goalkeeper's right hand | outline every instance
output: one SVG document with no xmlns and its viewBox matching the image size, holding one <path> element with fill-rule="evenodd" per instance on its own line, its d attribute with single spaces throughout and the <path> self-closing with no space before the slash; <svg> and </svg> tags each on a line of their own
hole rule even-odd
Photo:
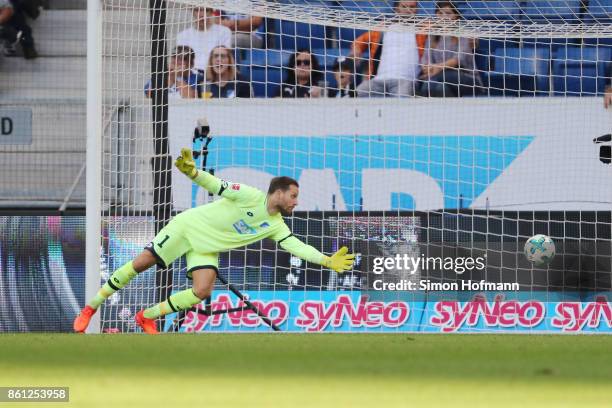
<svg viewBox="0 0 612 408">
<path fill-rule="evenodd" d="M 355 255 L 353 254 L 348 254 L 348 247 L 342 247 L 335 253 L 330 257 L 326 256 L 324 257 L 322 265 L 335 271 L 341 273 L 352 269 L 354 261 Z"/>
<path fill-rule="evenodd" d="M 175 165 L 182 173 L 186 175 L 191 179 L 195 178 L 198 172 L 197 171 L 195 162 L 193 158 L 191 149 L 185 148 L 181 148 L 181 155 L 175 160 Z"/>
</svg>

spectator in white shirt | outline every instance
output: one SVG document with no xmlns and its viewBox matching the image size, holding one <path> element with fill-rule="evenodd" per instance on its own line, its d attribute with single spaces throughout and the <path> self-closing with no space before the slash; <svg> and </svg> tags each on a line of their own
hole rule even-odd
<svg viewBox="0 0 612 408">
<path fill-rule="evenodd" d="M 364 81 L 358 86 L 357 91 L 359 97 L 384 97 L 389 96 L 402 97 L 413 96 L 416 82 L 419 72 L 419 57 L 415 32 L 403 31 L 395 31 L 392 24 L 389 31 L 384 34 L 383 39 L 380 60 L 376 76 L 372 79 Z M 397 15 L 409 17 L 415 15 L 418 7 L 416 1 L 404 0 L 395 0 L 394 9 Z"/>
<path fill-rule="evenodd" d="M 218 46 L 224 46 L 231 49 L 232 36 L 231 29 L 219 24 L 220 18 L 213 9 L 204 7 L 195 7 L 193 10 L 194 23 L 192 27 L 180 32 L 177 37 L 177 45 L 189 46 L 195 51 L 195 60 L 194 67 L 203 73 L 206 69 L 210 53 L 212 49 Z"/>
</svg>

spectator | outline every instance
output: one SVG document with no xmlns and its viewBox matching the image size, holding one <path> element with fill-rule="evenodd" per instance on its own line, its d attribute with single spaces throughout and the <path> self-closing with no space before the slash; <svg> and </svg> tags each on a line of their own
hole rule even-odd
<svg viewBox="0 0 612 408">
<path fill-rule="evenodd" d="M 380 61 L 373 78 L 364 81 L 356 88 L 359 97 L 378 96 L 399 96 L 404 97 L 414 95 L 415 82 L 419 72 L 417 39 L 415 32 L 393 31 L 394 27 L 392 24 L 389 31 L 385 33 L 380 44 Z M 395 0 L 394 5 L 394 10 L 399 17 L 409 17 L 415 15 L 417 10 L 417 2 L 412 0 Z"/>
<path fill-rule="evenodd" d="M 189 46 L 177 46 L 175 51 L 170 57 L 168 65 L 168 94 L 169 98 L 182 99 L 195 99 L 200 97 L 200 77 L 195 73 L 193 68 L 195 57 L 194 51 Z M 152 85 L 150 80 L 145 86 L 145 95 L 148 99 L 152 97 Z"/>
<path fill-rule="evenodd" d="M 355 67 L 354 60 L 351 58 L 340 57 L 333 66 L 333 71 L 336 82 L 336 88 L 330 88 L 328 91 L 328 96 L 335 98 L 354 97 L 356 96 L 355 85 Z"/>
<path fill-rule="evenodd" d="M 359 77 L 355 79 L 358 84 L 362 81 L 361 77 L 365 80 L 370 79 L 376 76 L 381 55 L 382 49 L 381 45 L 384 33 L 375 31 L 368 31 L 355 38 L 350 50 L 349 57 L 355 58 L 355 67 L 361 72 L 355 74 Z M 417 34 L 416 37 L 419 58 L 421 58 L 427 37 L 425 34 Z M 366 65 L 361 61 L 361 57 L 367 51 L 369 58 Z"/>
<path fill-rule="evenodd" d="M 219 46 L 214 48 L 211 52 L 206 73 L 206 84 L 204 98 L 250 98 L 252 95 L 252 90 L 249 83 L 241 80 L 237 74 L 235 63 L 232 50 L 223 46 Z"/>
<path fill-rule="evenodd" d="M 453 36 L 447 35 L 443 36 L 429 36 L 426 43 L 424 55 L 421 60 L 421 75 L 419 79 L 423 80 L 419 93 L 423 96 L 442 97 L 450 97 L 473 96 L 479 93 L 482 88 L 482 81 L 475 65 L 474 52 L 476 43 L 474 39 L 460 38 Z M 436 15 L 439 20 L 456 20 L 461 17 L 459 12 L 451 1 L 438 1 L 436 5 Z"/>
<path fill-rule="evenodd" d="M 21 6 L 30 6 L 29 2 L 17 2 L 16 0 L 14 5 L 8 0 L 0 0 L 0 38 L 3 42 L 5 55 L 10 56 L 16 55 L 16 46 L 21 43 L 24 59 L 33 59 L 39 57 L 36 51 L 31 27 L 27 23 L 23 7 Z"/>
<path fill-rule="evenodd" d="M 204 7 L 195 7 L 193 10 L 194 26 L 179 33 L 177 37 L 177 45 L 183 45 L 191 47 L 195 53 L 195 61 L 194 65 L 197 70 L 205 72 L 210 53 L 214 47 L 219 46 L 231 47 L 232 34 L 230 29 L 217 23 L 220 19 L 213 9 Z"/>
<path fill-rule="evenodd" d="M 317 58 L 308 50 L 302 49 L 295 52 L 291 57 L 289 61 L 287 79 L 280 88 L 278 96 L 286 98 L 314 98 L 324 96 L 323 89 L 325 85 Z"/>
<path fill-rule="evenodd" d="M 243 14 L 231 13 L 224 13 L 221 24 L 231 30 L 233 34 L 232 41 L 232 47 L 241 49 L 262 48 L 264 41 L 261 33 L 257 33 L 257 29 L 264 23 L 264 18 L 259 16 L 251 16 Z"/>
</svg>

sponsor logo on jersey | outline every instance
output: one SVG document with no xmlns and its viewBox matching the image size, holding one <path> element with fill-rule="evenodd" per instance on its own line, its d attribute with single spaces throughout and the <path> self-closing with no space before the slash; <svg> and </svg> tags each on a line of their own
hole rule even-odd
<svg viewBox="0 0 612 408">
<path fill-rule="evenodd" d="M 262 222 L 264 223 L 260 224 L 260 227 L 263 228 L 269 227 L 270 224 L 267 222 Z"/>
<path fill-rule="evenodd" d="M 254 212 L 248 211 L 247 214 L 248 216 L 253 217 L 254 214 L 252 213 Z"/>
<path fill-rule="evenodd" d="M 241 220 L 233 224 L 233 226 L 238 233 L 243 234 L 255 234 L 256 230 L 252 227 L 248 225 L 245 221 L 241 219 Z"/>
<path fill-rule="evenodd" d="M 232 190 L 236 190 L 236 191 L 240 190 L 240 184 L 234 183 L 236 184 L 232 184 L 231 187 Z"/>
</svg>

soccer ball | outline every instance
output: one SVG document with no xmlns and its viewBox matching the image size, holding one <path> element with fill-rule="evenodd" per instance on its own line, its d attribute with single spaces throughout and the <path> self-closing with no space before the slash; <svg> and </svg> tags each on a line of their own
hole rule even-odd
<svg viewBox="0 0 612 408">
<path fill-rule="evenodd" d="M 536 266 L 543 266 L 549 263 L 555 255 L 555 245 L 551 238 L 542 234 L 538 234 L 528 239 L 525 244 L 524 249 L 525 257 Z"/>
</svg>

